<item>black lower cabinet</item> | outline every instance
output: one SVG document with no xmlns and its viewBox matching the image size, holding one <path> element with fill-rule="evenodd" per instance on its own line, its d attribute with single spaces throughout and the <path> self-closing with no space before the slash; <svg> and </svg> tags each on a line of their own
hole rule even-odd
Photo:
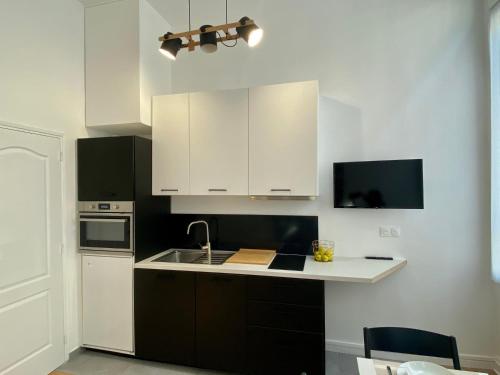
<svg viewBox="0 0 500 375">
<path fill-rule="evenodd" d="M 324 283 L 320 281 L 224 274 L 135 269 L 135 320 L 136 356 L 140 358 L 250 375 L 325 375 L 324 299 Z"/>
<path fill-rule="evenodd" d="M 325 375 L 324 301 L 324 281 L 252 276 L 247 278 L 247 373 L 253 375 L 279 374 L 288 375 Z"/>
<path fill-rule="evenodd" d="M 203 273 L 198 273 L 196 288 L 196 357 L 198 367 L 241 373 L 245 371 L 246 314 L 245 281 L 245 276 Z"/>
<path fill-rule="evenodd" d="M 195 288 L 196 274 L 189 272 L 163 271 L 136 269 L 135 274 L 134 298 L 135 312 L 135 347 L 136 357 L 150 360 L 195 366 Z"/>
</svg>

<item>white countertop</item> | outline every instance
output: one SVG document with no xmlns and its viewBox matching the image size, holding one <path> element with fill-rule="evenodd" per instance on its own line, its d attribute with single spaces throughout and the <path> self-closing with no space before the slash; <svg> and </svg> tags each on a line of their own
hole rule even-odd
<svg viewBox="0 0 500 375">
<path fill-rule="evenodd" d="M 361 283 L 375 283 L 395 272 L 405 266 L 407 262 L 406 259 L 382 260 L 368 260 L 363 258 L 345 257 L 334 257 L 334 261 L 326 263 L 315 262 L 312 256 L 307 256 L 304 269 L 303 271 L 297 271 L 268 269 L 268 265 L 236 264 L 208 265 L 201 264 L 154 262 L 153 260 L 165 254 L 167 250 L 135 264 L 135 268 L 140 269 L 170 270 L 183 271 L 240 274 L 248 275 L 310 279 L 329 281 L 356 282 Z"/>
</svg>

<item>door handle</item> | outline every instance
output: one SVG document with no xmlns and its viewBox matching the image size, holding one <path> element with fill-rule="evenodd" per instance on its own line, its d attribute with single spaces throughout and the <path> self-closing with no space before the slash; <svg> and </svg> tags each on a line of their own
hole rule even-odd
<svg viewBox="0 0 500 375">
<path fill-rule="evenodd" d="M 227 189 L 217 188 L 209 188 L 208 191 L 211 192 L 227 192 Z"/>
<path fill-rule="evenodd" d="M 291 192 L 291 189 L 287 188 L 288 189 L 270 189 L 271 192 Z"/>
<path fill-rule="evenodd" d="M 177 192 L 180 190 L 178 189 L 161 189 L 162 192 Z"/>
</svg>

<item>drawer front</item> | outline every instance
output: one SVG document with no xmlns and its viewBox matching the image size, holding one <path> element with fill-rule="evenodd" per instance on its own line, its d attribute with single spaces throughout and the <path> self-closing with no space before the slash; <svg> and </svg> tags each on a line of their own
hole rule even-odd
<svg viewBox="0 0 500 375">
<path fill-rule="evenodd" d="M 324 333 L 324 315 L 323 308 L 314 306 L 292 305 L 255 301 L 248 301 L 248 323 L 249 325 L 289 330 Z"/>
<path fill-rule="evenodd" d="M 247 333 L 248 337 L 247 352 L 248 373 L 254 375 L 278 374 L 295 375 L 325 375 L 324 336 L 321 334 L 313 334 L 292 332 L 256 327 L 249 327 Z"/>
<path fill-rule="evenodd" d="M 317 280 L 310 280 L 283 278 L 267 277 L 254 277 L 247 277 L 247 291 L 249 300 L 254 300 L 303 305 L 324 306 L 324 282 Z"/>
</svg>

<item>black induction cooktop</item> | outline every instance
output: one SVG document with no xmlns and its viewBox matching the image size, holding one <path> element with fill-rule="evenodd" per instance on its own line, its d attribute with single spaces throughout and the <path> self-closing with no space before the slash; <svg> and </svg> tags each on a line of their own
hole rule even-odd
<svg viewBox="0 0 500 375">
<path fill-rule="evenodd" d="M 293 271 L 303 271 L 305 263 L 305 255 L 293 255 L 277 254 L 268 268 L 271 269 L 292 270 Z"/>
</svg>

